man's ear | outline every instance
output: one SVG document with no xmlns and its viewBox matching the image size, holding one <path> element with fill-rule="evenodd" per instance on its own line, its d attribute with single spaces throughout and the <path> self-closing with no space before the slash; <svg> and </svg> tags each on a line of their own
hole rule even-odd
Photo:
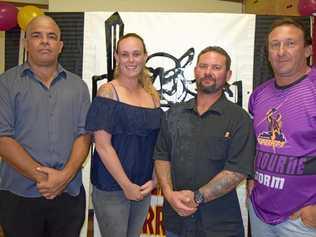
<svg viewBox="0 0 316 237">
<path fill-rule="evenodd" d="M 196 80 L 197 76 L 197 69 L 198 71 L 197 66 L 195 66 L 194 69 L 194 77 Z"/>
<path fill-rule="evenodd" d="M 309 45 L 305 47 L 305 58 L 307 58 L 311 56 L 312 56 L 313 52 L 312 49 L 312 45 Z"/>
<path fill-rule="evenodd" d="M 60 49 L 59 47 L 59 53 L 61 53 L 64 45 L 63 41 L 60 41 L 60 46 L 59 44 Z"/>
<path fill-rule="evenodd" d="M 232 71 L 230 70 L 228 70 L 226 76 L 226 82 L 227 82 L 231 79 L 232 73 Z"/>
</svg>

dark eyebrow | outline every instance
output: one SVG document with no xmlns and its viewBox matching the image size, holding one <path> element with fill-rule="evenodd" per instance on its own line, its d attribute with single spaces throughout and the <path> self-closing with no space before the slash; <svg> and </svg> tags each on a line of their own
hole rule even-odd
<svg viewBox="0 0 316 237">
<path fill-rule="evenodd" d="M 42 34 L 42 32 L 35 31 L 30 33 L 31 36 L 38 35 Z M 54 32 L 49 32 L 48 35 L 51 36 L 56 36 L 54 37 L 58 38 L 58 34 Z"/>
</svg>

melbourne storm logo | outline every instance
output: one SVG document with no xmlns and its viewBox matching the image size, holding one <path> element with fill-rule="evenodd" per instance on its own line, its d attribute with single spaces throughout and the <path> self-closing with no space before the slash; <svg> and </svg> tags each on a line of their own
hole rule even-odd
<svg viewBox="0 0 316 237">
<path fill-rule="evenodd" d="M 286 139 L 283 133 L 282 132 L 282 115 L 277 109 L 273 108 L 266 113 L 266 120 L 268 124 L 268 127 L 269 131 L 266 131 L 259 134 L 258 139 L 259 144 L 267 146 L 272 146 L 274 150 L 278 147 L 282 147 L 285 145 Z"/>
</svg>

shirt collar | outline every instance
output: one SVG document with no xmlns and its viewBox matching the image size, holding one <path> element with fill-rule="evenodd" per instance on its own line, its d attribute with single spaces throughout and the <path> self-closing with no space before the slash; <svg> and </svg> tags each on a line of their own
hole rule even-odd
<svg viewBox="0 0 316 237">
<path fill-rule="evenodd" d="M 32 74 L 30 75 L 34 75 L 34 74 L 29 64 L 27 62 L 25 63 L 21 66 L 21 77 L 23 77 L 30 73 Z M 57 70 L 57 74 L 56 78 L 63 79 L 67 79 L 67 75 L 65 69 L 59 64 L 58 63 Z"/>
<path fill-rule="evenodd" d="M 212 111 L 221 114 L 223 114 L 224 110 L 225 104 L 227 101 L 226 97 L 223 92 L 221 97 L 207 110 L 207 112 Z M 197 112 L 196 101 L 196 97 L 190 100 L 184 105 L 184 109 L 188 110 L 192 110 L 196 112 Z"/>
</svg>

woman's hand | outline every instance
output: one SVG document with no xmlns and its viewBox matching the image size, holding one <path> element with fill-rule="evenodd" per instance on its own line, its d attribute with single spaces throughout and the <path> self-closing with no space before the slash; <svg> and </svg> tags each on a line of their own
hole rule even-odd
<svg viewBox="0 0 316 237">
<path fill-rule="evenodd" d="M 138 185 L 133 183 L 129 183 L 129 184 L 124 187 L 123 186 L 123 191 L 125 195 L 125 197 L 129 200 L 139 201 L 143 199 L 144 197 L 144 196 L 141 191 L 141 187 Z"/>
<path fill-rule="evenodd" d="M 150 180 L 148 181 L 140 187 L 141 191 L 141 192 L 144 197 L 150 194 L 155 187 L 156 189 L 157 182 L 153 180 Z"/>
</svg>

